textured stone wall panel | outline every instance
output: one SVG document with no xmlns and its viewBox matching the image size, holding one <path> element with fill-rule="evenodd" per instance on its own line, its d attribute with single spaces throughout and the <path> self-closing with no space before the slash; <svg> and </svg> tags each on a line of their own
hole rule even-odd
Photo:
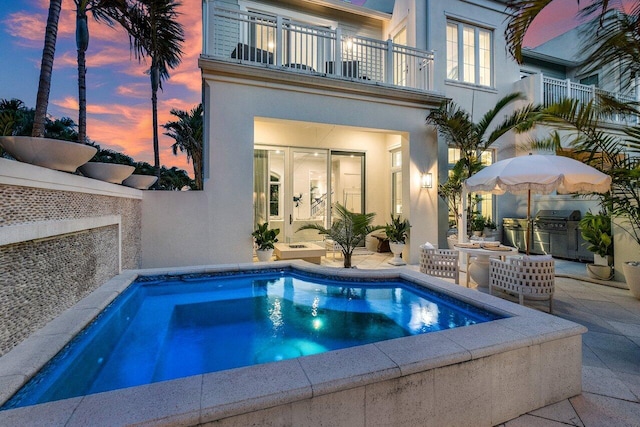
<svg viewBox="0 0 640 427">
<path fill-rule="evenodd" d="M 114 225 L 47 239 L 0 246 L 0 355 L 4 354 L 34 332 L 118 273 L 118 226 Z"/>
<path fill-rule="evenodd" d="M 118 225 L 113 225 L 60 236 L 0 246 L 0 355 L 5 353 L 75 303 L 118 273 Z M 122 269 L 139 269 L 141 256 L 141 200 L 137 199 L 0 184 L 0 228 L 15 225 L 27 225 L 32 222 L 66 220 L 117 215 L 121 218 Z"/>
<path fill-rule="evenodd" d="M 39 221 L 65 220 L 110 215 L 122 215 L 122 269 L 138 269 L 140 265 L 141 239 L 141 200 L 81 193 L 5 185 L 0 185 L 0 227 Z"/>
</svg>

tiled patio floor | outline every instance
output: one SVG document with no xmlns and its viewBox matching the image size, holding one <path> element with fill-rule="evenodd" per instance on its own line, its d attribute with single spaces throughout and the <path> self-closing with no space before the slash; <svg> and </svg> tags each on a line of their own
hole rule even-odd
<svg viewBox="0 0 640 427">
<path fill-rule="evenodd" d="M 554 315 L 582 324 L 590 330 L 583 336 L 583 393 L 577 396 L 524 415 L 501 425 L 505 427 L 532 426 L 557 426 L 568 425 L 589 427 L 614 426 L 640 426 L 640 301 L 634 298 L 628 290 L 594 283 L 587 281 L 585 264 L 556 260 L 556 290 L 554 300 Z M 393 268 L 387 262 L 390 258 L 387 254 L 363 253 L 353 255 L 352 263 L 359 268 Z M 323 260 L 323 265 L 342 267 L 342 259 L 337 256 L 334 262 L 330 256 Z M 542 303 L 534 307 L 546 310 L 547 305 Z M 459 281 L 464 284 L 464 273 Z"/>
</svg>

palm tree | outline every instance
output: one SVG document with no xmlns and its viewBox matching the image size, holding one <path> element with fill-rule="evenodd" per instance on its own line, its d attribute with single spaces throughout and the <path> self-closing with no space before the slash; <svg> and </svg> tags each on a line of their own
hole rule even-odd
<svg viewBox="0 0 640 427">
<path fill-rule="evenodd" d="M 40 73 L 36 104 L 34 123 L 32 130 L 32 136 L 37 137 L 43 137 L 45 132 L 45 122 L 51 83 L 56 43 L 59 17 L 62 5 L 62 0 L 50 0 L 45 36 L 44 47 L 42 56 Z"/>
<path fill-rule="evenodd" d="M 640 125 L 622 128 L 623 136 L 605 131 L 600 125 L 601 119 L 613 111 L 617 111 L 623 114 L 638 113 L 632 107 L 619 103 L 612 99 L 605 98 L 601 106 L 593 101 L 585 104 L 575 100 L 565 100 L 542 109 L 540 119 L 564 129 L 571 129 L 569 145 L 579 155 L 582 161 L 612 177 L 611 191 L 601 196 L 601 206 L 614 216 L 622 218 L 629 226 L 622 228 L 640 245 Z M 533 142 L 534 148 L 553 149 L 561 148 L 562 142 L 556 131 L 547 139 Z"/>
<path fill-rule="evenodd" d="M 129 34 L 131 48 L 139 61 L 149 57 L 151 61 L 149 72 L 152 90 L 153 137 L 154 159 L 154 165 L 158 178 L 160 173 L 157 108 L 157 94 L 158 88 L 162 89 L 162 81 L 169 78 L 169 70 L 178 66 L 181 60 L 184 37 L 184 31 L 182 25 L 177 20 L 179 13 L 176 9 L 182 4 L 175 0 L 131 0 L 132 4 L 128 9 L 124 24 Z"/>
<path fill-rule="evenodd" d="M 606 97 L 600 97 L 595 101 L 583 104 L 575 100 L 565 100 L 543 109 L 539 119 L 562 127 L 568 127 L 574 132 L 569 146 L 586 157 L 585 162 L 612 176 L 612 190 L 602 197 L 601 204 L 614 215 L 628 222 L 629 226 L 623 228 L 640 245 L 640 125 L 622 128 L 623 136 L 604 131 L 600 126 L 601 119 L 612 112 L 638 117 L 637 103 L 624 104 Z M 591 22 L 582 38 L 582 52 L 588 54 L 585 61 L 587 70 L 602 68 L 611 63 L 617 63 L 617 67 L 631 75 L 640 73 L 640 35 L 638 31 L 640 20 L 640 1 L 635 1 L 626 15 L 614 10 L 617 3 L 609 0 L 593 0 L 589 5 L 579 12 L 582 17 L 598 17 Z M 508 5 L 512 11 L 505 33 L 510 52 L 520 61 L 523 38 L 532 21 L 552 0 L 511 0 Z M 561 148 L 560 137 L 555 133 L 546 139 L 537 143 L 540 148 Z"/>
<path fill-rule="evenodd" d="M 474 123 L 470 113 L 451 101 L 444 101 L 438 109 L 432 111 L 427 118 L 427 123 L 435 126 L 449 146 L 460 150 L 460 158 L 454 167 L 454 175 L 446 183 L 439 185 L 439 193 L 450 205 L 460 200 L 462 189 L 462 182 L 481 169 L 480 157 L 483 152 L 489 149 L 492 144 L 508 132 L 512 130 L 523 132 L 531 129 L 535 123 L 539 107 L 528 105 L 515 111 L 504 118 L 502 122 L 492 128 L 492 123 L 502 114 L 505 108 L 517 100 L 524 99 L 521 93 L 512 93 L 499 100 L 494 107 L 485 113 L 479 122 Z M 474 210 L 473 205 L 474 198 L 469 194 L 467 210 L 467 217 L 470 218 Z M 459 210 L 453 210 L 457 224 Z"/>
<path fill-rule="evenodd" d="M 509 52 L 519 63 L 522 63 L 522 49 L 525 35 L 534 20 L 541 12 L 546 7 L 555 0 L 510 0 L 507 4 L 507 8 L 509 15 L 505 32 L 505 36 Z M 610 0 L 590 0 L 585 8 L 580 11 L 579 15 L 584 18 L 597 17 L 594 24 L 594 28 L 604 26 L 613 29 L 615 25 L 611 26 L 616 20 L 607 19 L 614 6 L 620 3 Z M 640 6 L 637 1 L 632 8 L 631 14 L 636 20 L 640 15 Z M 602 52 L 596 54 L 604 57 Z M 620 44 L 619 49 L 625 49 Z M 589 43 L 594 40 L 588 40 Z M 580 4 L 580 0 L 576 1 Z"/>
<path fill-rule="evenodd" d="M 104 22 L 111 26 L 116 22 L 122 22 L 126 9 L 126 0 L 74 0 L 76 8 L 76 37 L 77 53 L 78 75 L 78 93 L 79 107 L 78 130 L 78 142 L 87 143 L 86 124 L 86 60 L 85 56 L 89 41 L 89 32 L 87 16 L 89 11 L 97 22 Z"/>
<path fill-rule="evenodd" d="M 202 168 L 203 152 L 203 107 L 200 103 L 189 112 L 175 109 L 171 109 L 171 114 L 177 117 L 178 120 L 165 123 L 163 127 L 170 132 L 164 133 L 176 141 L 172 146 L 173 154 L 177 155 L 178 150 L 187 154 L 187 161 L 192 160 L 193 164 L 196 187 L 196 189 L 203 189 L 203 172 Z"/>
<path fill-rule="evenodd" d="M 383 226 L 372 226 L 371 223 L 375 217 L 375 213 L 356 213 L 350 212 L 347 208 L 337 202 L 334 206 L 336 217 L 331 227 L 327 229 L 323 225 L 312 223 L 303 225 L 297 231 L 310 229 L 317 230 L 320 234 L 325 235 L 331 239 L 342 248 L 344 263 L 344 268 L 351 268 L 351 261 L 353 252 L 358 245 L 363 242 L 366 236 L 372 232 L 384 228 Z"/>
</svg>

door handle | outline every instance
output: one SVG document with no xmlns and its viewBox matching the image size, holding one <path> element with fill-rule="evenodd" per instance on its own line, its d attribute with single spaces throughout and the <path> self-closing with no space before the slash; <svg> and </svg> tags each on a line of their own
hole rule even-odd
<svg viewBox="0 0 640 427">
<path fill-rule="evenodd" d="M 289 222 L 291 226 L 292 223 L 292 216 L 290 213 L 289 218 Z"/>
</svg>

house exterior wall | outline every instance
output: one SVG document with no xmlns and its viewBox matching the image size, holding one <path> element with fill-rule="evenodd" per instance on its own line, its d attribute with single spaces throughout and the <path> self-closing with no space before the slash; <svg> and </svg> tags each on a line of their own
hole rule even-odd
<svg viewBox="0 0 640 427">
<path fill-rule="evenodd" d="M 5 353 L 34 332 L 124 269 L 135 269 L 140 267 L 141 238 L 140 240 L 142 191 L 0 158 L 0 277 L 0 347 L 0 355 Z"/>
<path fill-rule="evenodd" d="M 143 244 L 142 263 L 145 267 L 190 265 L 194 264 L 247 262 L 252 260 L 253 202 L 253 144 L 266 142 L 256 140 L 255 119 L 273 119 L 351 127 L 401 135 L 404 162 L 403 179 L 408 183 L 403 190 L 403 215 L 414 224 L 408 256 L 414 264 L 418 258 L 418 246 L 428 240 L 437 242 L 438 224 L 434 214 L 437 204 L 437 192 L 420 190 L 420 173 L 429 171 L 435 174 L 437 167 L 437 143 L 424 122 L 429 107 L 439 104 L 441 98 L 415 92 L 390 90 L 364 84 L 347 82 L 337 83 L 311 76 L 292 76 L 276 71 L 201 60 L 205 82 L 205 108 L 207 112 L 208 176 L 203 191 L 192 195 L 166 194 L 147 197 L 143 209 Z M 160 251 L 163 242 L 170 242 L 171 250 Z M 175 225 L 169 230 L 161 226 L 168 221 Z M 362 141 L 358 146 L 367 151 L 367 141 Z M 323 140 L 317 148 L 331 147 Z M 375 168 L 374 164 L 368 163 L 368 168 Z M 189 204 L 181 201 L 189 197 Z M 348 144 L 340 148 L 355 147 Z M 380 216 L 377 221 L 387 221 Z"/>
</svg>

